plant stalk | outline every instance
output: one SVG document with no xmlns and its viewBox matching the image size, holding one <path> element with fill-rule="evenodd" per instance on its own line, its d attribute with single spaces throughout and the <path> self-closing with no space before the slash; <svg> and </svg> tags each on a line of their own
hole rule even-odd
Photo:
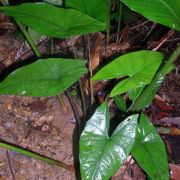
<svg viewBox="0 0 180 180">
<path fill-rule="evenodd" d="M 23 149 L 19 147 L 12 145 L 9 144 L 4 142 L 0 141 L 0 147 L 4 148 L 8 150 L 15 151 L 24 155 L 29 156 L 33 158 L 38 160 L 43 161 L 49 164 L 55 165 L 62 168 L 66 169 L 70 171 L 73 171 L 73 167 L 70 165 L 68 165 L 62 162 L 52 159 L 42 155 L 38 154 L 34 152 L 32 152 L 28 150 Z"/>
<path fill-rule="evenodd" d="M 41 53 L 40 52 L 36 46 L 34 42 L 29 34 L 23 26 L 18 20 L 14 19 L 14 20 L 25 37 L 28 42 L 28 43 L 32 49 L 34 53 L 37 57 L 41 57 Z M 7 0 L 0 0 L 3 5 L 4 6 L 8 6 L 9 4 Z"/>
<path fill-rule="evenodd" d="M 119 33 L 117 35 L 116 42 L 119 43 L 119 35 L 121 27 L 122 13 L 122 3 L 123 2 L 119 1 L 119 12 L 118 25 L 117 33 Z"/>
<path fill-rule="evenodd" d="M 15 21 L 18 26 L 25 37 L 32 49 L 35 55 L 39 58 L 41 57 L 41 53 L 40 52 L 33 41 L 31 37 L 24 27 L 23 26 L 19 21 L 15 19 Z"/>
<path fill-rule="evenodd" d="M 162 82 L 163 81 L 160 81 L 159 80 L 160 78 L 164 78 L 164 77 L 168 71 L 168 70 L 172 65 L 173 63 L 177 58 L 180 54 L 180 46 L 176 48 L 176 49 L 165 64 L 163 66 L 155 76 L 152 81 L 151 84 L 148 85 L 141 94 L 130 108 L 129 111 L 134 111 L 139 110 L 139 107 L 141 103 L 150 93 L 155 85 L 157 85 L 158 80 L 161 83 L 158 83 L 157 89 L 156 89 L 157 91 L 160 86 Z"/>
<path fill-rule="evenodd" d="M 107 50 L 109 43 L 110 29 L 110 18 L 111 8 L 111 4 L 110 0 L 108 0 L 107 4 L 108 2 L 108 11 L 107 24 L 107 31 L 106 44 L 106 53 L 107 55 Z"/>
</svg>

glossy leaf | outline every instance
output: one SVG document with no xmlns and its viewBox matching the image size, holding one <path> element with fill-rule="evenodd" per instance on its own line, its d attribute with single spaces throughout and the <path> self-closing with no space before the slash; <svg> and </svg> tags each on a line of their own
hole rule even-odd
<svg viewBox="0 0 180 180">
<path fill-rule="evenodd" d="M 101 69 L 92 79 L 95 80 L 104 80 L 116 78 L 123 76 L 127 76 L 129 77 L 123 80 L 115 86 L 110 95 L 112 97 L 125 92 L 142 87 L 143 86 L 150 83 L 152 79 L 160 65 L 163 58 L 162 54 L 158 52 L 142 50 L 143 51 L 139 51 L 126 54 L 121 56 L 110 63 Z"/>
<path fill-rule="evenodd" d="M 180 1 L 178 0 L 120 0 L 128 6 L 133 10 L 141 14 L 148 19 L 152 20 L 153 21 L 177 30 L 180 31 L 180 10 L 179 12 L 180 5 Z"/>
<path fill-rule="evenodd" d="M 133 148 L 131 153 L 143 170 L 149 175 L 152 180 L 169 180 L 168 166 L 167 155 L 164 143 L 159 135 L 156 130 L 146 116 L 142 113 L 140 118 L 140 122 L 137 128 L 136 135 L 136 137 Z"/>
<path fill-rule="evenodd" d="M 81 12 L 74 9 L 67 8 L 67 9 L 63 8 L 59 8 L 54 6 L 50 4 L 40 3 L 39 4 L 33 3 L 26 3 L 21 5 L 15 6 L 8 6 L 0 7 L 0 11 L 2 11 L 8 15 L 11 16 L 25 25 L 26 25 L 38 32 L 44 35 L 56 37 L 61 38 L 85 34 L 91 32 L 95 32 L 100 31 L 106 29 L 106 23 L 104 23 L 93 18 Z"/>
<path fill-rule="evenodd" d="M 87 123 L 82 133 L 80 140 L 80 157 L 81 171 L 82 179 L 89 180 L 99 180 L 104 179 L 102 180 L 108 179 L 118 170 L 121 165 L 127 158 L 131 150 L 134 141 L 136 128 L 137 124 L 138 115 L 132 115 L 126 119 L 120 124 L 118 126 L 110 138 L 108 135 L 109 129 L 109 111 L 107 103 L 103 103 L 100 107 L 98 107 L 95 113 Z"/>
<path fill-rule="evenodd" d="M 50 59 L 39 60 L 31 64 L 24 67 L 22 67 L 16 70 L 6 77 L 3 82 L 0 83 L 0 94 L 14 95 L 35 96 L 51 96 L 56 95 L 63 92 L 63 91 L 69 87 L 74 83 L 79 80 L 79 78 L 87 71 L 84 67 L 86 61 L 80 60 L 63 59 L 59 58 L 55 59 L 56 58 L 48 58 Z"/>
<path fill-rule="evenodd" d="M 94 18 L 104 22 L 107 22 L 108 14 L 108 0 L 90 0 L 92 1 L 86 0 L 67 0 L 65 1 L 66 7 L 72 7 L 70 8 L 76 9 Z"/>
</svg>

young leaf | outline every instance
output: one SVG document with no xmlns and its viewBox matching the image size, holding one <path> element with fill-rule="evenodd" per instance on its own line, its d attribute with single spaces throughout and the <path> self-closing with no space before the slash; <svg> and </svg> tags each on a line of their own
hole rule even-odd
<svg viewBox="0 0 180 180">
<path fill-rule="evenodd" d="M 68 37 L 72 36 L 85 34 L 91 32 L 95 32 L 103 30 L 107 29 L 106 28 L 106 23 L 102 22 L 87 15 L 77 10 L 68 8 L 68 9 L 56 7 L 50 4 L 46 4 L 26 3 L 21 5 L 15 6 L 6 6 L 0 7 L 0 11 L 2 11 L 8 15 L 11 16 L 25 25 L 26 25 L 38 32 L 44 35 L 60 38 Z"/>
<path fill-rule="evenodd" d="M 114 100 L 119 109 L 125 112 L 127 111 L 126 103 L 122 96 L 118 95 L 118 96 L 113 97 Z"/>
<path fill-rule="evenodd" d="M 156 130 L 146 116 L 142 113 L 140 118 L 140 122 L 137 128 L 135 141 L 131 152 L 133 156 L 144 171 L 154 180 L 169 180 L 168 166 L 167 155 L 165 147 L 163 142 Z"/>
<path fill-rule="evenodd" d="M 124 120 L 115 130 L 111 137 L 108 136 L 109 126 L 109 111 L 107 103 L 103 103 L 100 107 L 98 107 L 95 113 L 87 123 L 82 133 L 80 140 L 80 157 L 81 171 L 82 179 L 91 180 L 95 180 L 108 179 L 118 170 L 121 165 L 127 158 L 131 150 L 134 141 L 136 128 L 137 124 L 138 115 L 133 115 Z"/>
<path fill-rule="evenodd" d="M 84 67 L 86 61 L 80 60 L 63 59 L 59 58 L 55 59 L 56 58 L 48 58 L 50 59 L 39 60 L 31 64 L 24 67 L 22 67 L 16 70 L 6 77 L 3 82 L 0 83 L 0 94 L 16 95 L 33 96 L 53 96 L 63 92 L 63 91 L 69 87 L 79 79 L 86 71 Z"/>
<path fill-rule="evenodd" d="M 163 56 L 161 53 L 152 51 L 142 50 L 143 51 L 139 51 L 126 54 L 121 56 L 110 63 L 101 69 L 92 79 L 95 80 L 104 80 L 108 79 L 117 78 L 121 76 L 128 76 L 130 77 L 123 80 L 115 86 L 110 95 L 112 97 L 130 90 L 139 88 L 145 85 L 150 83 L 152 79 L 160 65 L 163 58 Z"/>
<path fill-rule="evenodd" d="M 148 19 L 149 19 L 157 23 L 159 23 L 169 27 L 176 30 L 180 31 L 180 10 L 179 12 L 180 5 L 180 1 L 178 0 L 120 0 L 128 6 L 133 10 L 141 14 Z"/>
<path fill-rule="evenodd" d="M 90 0 L 92 1 L 86 0 L 66 0 L 65 3 L 66 3 L 65 5 L 66 7 L 70 7 L 74 9 L 76 9 L 82 12 L 87 15 L 99 20 L 103 22 L 107 22 L 108 14 L 108 0 Z"/>
<path fill-rule="evenodd" d="M 156 94 L 156 93 L 160 87 L 162 83 L 164 80 L 164 76 L 158 76 L 160 77 L 155 79 L 157 80 L 151 82 L 151 84 L 149 84 L 148 90 L 149 88 L 148 92 L 144 98 L 140 101 L 137 109 L 135 110 L 139 110 L 144 108 L 151 104 L 153 99 L 154 99 L 154 98 Z M 133 104 L 135 102 L 134 100 Z"/>
</svg>

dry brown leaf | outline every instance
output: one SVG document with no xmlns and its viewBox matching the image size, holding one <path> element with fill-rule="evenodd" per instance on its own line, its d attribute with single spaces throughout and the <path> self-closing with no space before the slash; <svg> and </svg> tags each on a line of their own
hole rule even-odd
<svg viewBox="0 0 180 180">
<path fill-rule="evenodd" d="M 99 32 L 98 34 L 94 44 L 91 54 L 91 59 L 90 57 L 91 65 L 91 69 L 92 71 L 96 69 L 99 65 L 100 59 L 100 53 L 99 55 L 100 49 L 100 45 L 101 35 Z"/>
<path fill-rule="evenodd" d="M 171 177 L 170 176 L 171 180 L 179 180 L 180 178 L 180 166 L 175 165 L 173 164 L 169 164 L 170 169 L 170 173 Z"/>
</svg>

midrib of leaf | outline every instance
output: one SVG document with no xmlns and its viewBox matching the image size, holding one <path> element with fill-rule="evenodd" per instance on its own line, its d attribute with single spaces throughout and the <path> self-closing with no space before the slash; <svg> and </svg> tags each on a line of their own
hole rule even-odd
<svg viewBox="0 0 180 180">
<path fill-rule="evenodd" d="M 26 79 L 22 81 L 17 81 L 14 83 L 10 85 L 6 85 L 5 83 L 5 86 L 0 87 L 0 91 L 2 89 L 6 89 L 7 87 L 11 87 L 16 86 L 16 85 L 24 82 L 25 80 L 25 82 L 30 81 L 58 81 L 56 82 L 61 81 L 65 76 L 66 78 L 66 75 L 62 75 L 61 78 L 41 78 L 37 77 L 39 78 Z M 85 69 L 81 69 L 81 70 L 74 71 L 73 73 L 77 72 L 81 72 L 85 71 Z M 67 70 L 66 72 L 62 72 L 64 73 L 68 72 Z"/>
<path fill-rule="evenodd" d="M 95 178 L 93 177 L 96 177 L 97 171 L 97 170 L 99 167 L 100 161 L 102 158 L 104 154 L 104 151 L 106 150 L 104 150 L 108 142 L 109 138 L 106 137 L 105 140 L 104 145 L 102 147 L 102 151 L 100 157 L 98 158 L 97 165 L 95 166 L 93 175 L 91 179 L 94 180 Z"/>
<path fill-rule="evenodd" d="M 138 70 L 140 71 L 138 71 L 134 74 L 131 76 L 128 77 L 132 77 L 137 75 L 145 70 L 149 68 L 149 66 L 151 66 L 153 64 L 157 63 L 157 61 L 155 61 L 152 63 L 148 62 L 150 63 L 146 65 L 140 69 Z"/>
<path fill-rule="evenodd" d="M 162 3 L 163 4 L 169 9 L 176 18 L 179 23 L 180 23 L 180 19 L 178 18 L 176 14 L 173 10 L 164 0 L 160 0 Z"/>
</svg>

